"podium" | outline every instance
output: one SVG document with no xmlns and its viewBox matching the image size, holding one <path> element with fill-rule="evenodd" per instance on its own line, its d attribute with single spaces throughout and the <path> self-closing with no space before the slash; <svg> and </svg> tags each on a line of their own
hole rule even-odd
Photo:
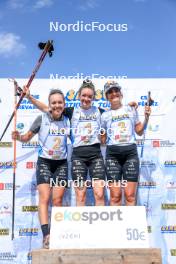
<svg viewBox="0 0 176 264">
<path fill-rule="evenodd" d="M 72 249 L 66 250 L 46 250 L 42 249 L 40 250 L 36 250 L 32 252 L 32 264 L 162 264 L 161 253 L 160 249 L 152 248 L 148 249 L 144 249 L 138 248 L 140 249 L 78 249 L 70 250 Z"/>
<path fill-rule="evenodd" d="M 32 253 L 32 264 L 85 264 L 136 264 L 157 264 L 162 263 L 161 258 L 161 250 L 159 249 L 149 247 L 149 243 L 146 216 L 145 207 L 141 206 L 128 207 L 121 206 L 102 206 L 98 207 L 52 207 L 50 240 L 50 250 L 34 250 Z"/>
</svg>

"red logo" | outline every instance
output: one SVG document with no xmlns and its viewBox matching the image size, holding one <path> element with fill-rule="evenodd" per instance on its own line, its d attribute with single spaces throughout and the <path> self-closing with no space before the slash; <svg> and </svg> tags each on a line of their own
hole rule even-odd
<svg viewBox="0 0 176 264">
<path fill-rule="evenodd" d="M 158 140 L 154 140 L 153 143 L 153 147 L 160 147 L 160 141 Z"/>
<path fill-rule="evenodd" d="M 54 151 L 53 150 L 49 150 L 48 153 L 48 154 L 52 156 L 54 153 Z"/>
<path fill-rule="evenodd" d="M 36 167 L 35 164 L 35 162 L 26 162 L 26 169 L 32 169 Z"/>
<path fill-rule="evenodd" d="M 0 190 L 4 190 L 4 183 L 0 183 Z"/>
</svg>

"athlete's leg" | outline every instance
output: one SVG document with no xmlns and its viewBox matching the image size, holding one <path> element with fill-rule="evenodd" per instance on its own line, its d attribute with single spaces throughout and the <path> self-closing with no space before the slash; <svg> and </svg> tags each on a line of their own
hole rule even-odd
<svg viewBox="0 0 176 264">
<path fill-rule="evenodd" d="M 109 183 L 110 195 L 110 206 L 121 206 L 122 204 L 122 195 L 121 184 L 120 186 L 119 182 L 113 181 L 115 182 Z"/>
<path fill-rule="evenodd" d="M 87 174 L 88 170 L 86 165 L 84 161 L 80 159 L 76 159 L 76 158 L 72 160 L 72 177 L 74 184 L 75 193 L 76 197 L 76 205 L 79 206 L 85 206 L 86 200 L 86 189 L 85 182 L 87 178 Z"/>
<path fill-rule="evenodd" d="M 51 190 L 50 183 L 50 179 L 52 174 L 50 165 L 52 165 L 47 160 L 42 158 L 38 158 L 36 170 L 37 186 L 39 194 L 39 201 L 38 208 L 39 220 L 40 222 L 43 235 L 43 247 L 47 249 L 49 248 L 49 237 L 48 212 L 48 208 L 50 197 Z"/>
<path fill-rule="evenodd" d="M 124 187 L 124 191 L 126 203 L 126 205 L 132 206 L 136 205 L 136 192 L 138 183 L 139 171 L 139 158 L 138 158 L 136 145 L 131 145 L 133 146 L 130 146 L 128 151 L 127 152 L 126 160 L 123 166 L 123 179 L 126 180 L 127 180 L 127 185 L 128 186 Z"/>
<path fill-rule="evenodd" d="M 62 202 L 64 194 L 65 188 L 66 187 L 61 187 L 57 186 L 59 187 L 53 187 L 52 192 L 52 206 L 62 206 Z"/>
<path fill-rule="evenodd" d="M 139 183 L 135 182 L 129 182 L 128 180 L 127 185 L 128 186 L 124 187 L 124 191 L 126 203 L 126 206 L 135 206 L 136 204 L 136 196 L 137 184 Z"/>
<path fill-rule="evenodd" d="M 51 186 L 53 187 L 52 192 L 52 205 L 55 206 L 62 206 L 62 202 L 64 194 L 65 189 L 67 185 L 68 179 L 68 167 L 67 160 L 60 160 L 54 162 L 54 167 L 53 180 L 55 184 L 55 185 Z"/>
<path fill-rule="evenodd" d="M 51 189 L 49 185 L 50 184 L 40 184 L 38 185 L 39 199 L 39 206 L 38 210 L 40 223 L 41 225 L 48 224 L 48 209 L 49 201 L 50 197 Z"/>
<path fill-rule="evenodd" d="M 110 205 L 113 206 L 120 206 L 122 202 L 122 196 L 121 183 L 120 185 L 122 174 L 122 168 L 120 164 L 117 159 L 113 158 L 107 158 L 106 161 L 106 167 L 107 181 L 110 191 Z"/>
<path fill-rule="evenodd" d="M 104 162 L 102 157 L 98 158 L 97 158 L 91 161 L 90 162 L 89 170 L 91 179 L 92 181 L 93 193 L 94 191 L 95 205 L 97 206 L 101 206 L 105 205 L 104 195 L 105 179 L 105 169 Z"/>
</svg>

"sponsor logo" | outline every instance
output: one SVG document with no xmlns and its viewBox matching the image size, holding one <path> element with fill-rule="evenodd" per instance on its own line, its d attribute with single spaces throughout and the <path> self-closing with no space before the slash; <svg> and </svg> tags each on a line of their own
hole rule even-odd
<svg viewBox="0 0 176 264">
<path fill-rule="evenodd" d="M 14 253 L 10 252 L 0 252 L 0 262 L 1 260 L 8 261 L 12 261 L 18 256 Z"/>
<path fill-rule="evenodd" d="M 13 183 L 0 183 L 0 190 L 12 190 L 13 188 Z M 16 185 L 15 188 L 16 189 L 20 187 L 19 185 Z"/>
<path fill-rule="evenodd" d="M 80 106 L 80 102 L 78 96 L 78 92 L 77 92 L 73 89 L 72 89 L 68 91 L 65 97 L 66 103 L 66 107 L 78 107 Z M 103 90 L 98 89 L 97 91 L 96 89 L 96 93 L 95 98 L 93 104 L 94 105 L 98 106 L 102 108 L 108 108 L 110 107 L 110 103 L 106 101 L 106 100 Z"/>
<path fill-rule="evenodd" d="M 38 206 L 22 206 L 22 212 L 38 212 Z"/>
<path fill-rule="evenodd" d="M 9 229 L 7 228 L 2 228 L 4 229 L 0 229 L 0 236 L 8 236 L 9 234 Z"/>
<path fill-rule="evenodd" d="M 6 203 L 2 204 L 0 206 L 0 215 L 5 214 L 11 214 L 12 210 L 11 209 L 11 205 L 10 205 Z"/>
<path fill-rule="evenodd" d="M 147 95 L 143 95 L 140 97 L 140 101 L 138 103 L 139 106 L 145 106 L 147 102 L 148 98 L 148 96 Z M 153 101 L 152 106 L 159 106 L 159 103 L 157 101 Z"/>
<path fill-rule="evenodd" d="M 171 256 L 176 256 L 176 249 L 170 249 L 170 252 Z"/>
<path fill-rule="evenodd" d="M 167 182 L 166 187 L 168 189 L 176 189 L 176 182 L 172 181 L 168 181 L 170 182 Z"/>
<path fill-rule="evenodd" d="M 90 224 L 91 224 L 95 221 L 99 220 L 106 221 L 112 221 L 116 220 L 121 221 L 123 220 L 122 216 L 122 212 L 119 208 L 117 211 L 111 212 L 104 211 L 99 213 L 100 212 L 95 211 L 89 212 L 85 211 L 80 213 L 81 212 L 75 211 L 76 212 L 71 212 L 68 210 L 67 209 L 64 213 L 60 212 L 57 212 L 54 217 L 55 217 L 55 220 L 59 222 L 62 221 L 77 221 L 75 222 L 82 221 L 86 221 Z"/>
<path fill-rule="evenodd" d="M 162 226 L 161 229 L 161 233 L 176 233 L 176 225 L 171 225 L 167 226 Z"/>
<path fill-rule="evenodd" d="M 139 182 L 138 185 L 140 188 L 156 188 L 156 182 L 151 181 L 147 181 L 145 182 Z"/>
<path fill-rule="evenodd" d="M 19 124 L 18 122 L 16 128 L 19 130 L 23 130 L 24 127 L 24 123 L 20 122 Z"/>
<path fill-rule="evenodd" d="M 165 167 L 176 167 L 176 160 L 167 160 L 169 161 L 165 161 L 164 164 Z"/>
<path fill-rule="evenodd" d="M 15 163 L 12 161 L 6 162 L 2 161 L 1 163 L 0 161 L 0 168 L 3 169 L 9 169 L 15 167 L 13 166 L 17 167 L 17 163 Z"/>
<path fill-rule="evenodd" d="M 19 107 L 19 109 L 24 110 L 36 109 L 36 105 L 35 107 L 27 98 L 24 98 L 21 103 Z M 35 99 L 39 99 L 40 98 L 39 95 L 32 95 Z"/>
<path fill-rule="evenodd" d="M 0 142 L 0 147 L 7 148 L 13 147 L 12 146 L 12 142 Z"/>
<path fill-rule="evenodd" d="M 148 127 L 148 131 L 152 132 L 156 132 L 159 131 L 159 125 L 155 125 L 157 124 L 153 125 L 149 124 Z"/>
<path fill-rule="evenodd" d="M 141 167 L 156 167 L 156 164 L 151 160 L 152 161 L 148 160 L 142 160 L 141 163 Z"/>
<path fill-rule="evenodd" d="M 22 148 L 36 148 L 40 147 L 39 142 L 37 141 L 32 141 L 28 142 L 23 142 L 22 144 Z"/>
<path fill-rule="evenodd" d="M 164 203 L 166 204 L 161 204 L 161 209 L 165 210 L 176 209 L 176 203 L 174 204 L 175 203 L 168 204 Z"/>
<path fill-rule="evenodd" d="M 152 142 L 152 146 L 155 147 L 171 147 L 175 145 L 175 143 L 173 142 L 168 141 L 170 140 L 153 140 Z"/>
<path fill-rule="evenodd" d="M 144 140 L 142 139 L 138 139 L 137 138 L 136 143 L 138 147 L 142 147 L 144 144 Z"/>
<path fill-rule="evenodd" d="M 35 162 L 30 161 L 26 162 L 26 169 L 32 169 L 36 168 L 36 162 Z"/>
<path fill-rule="evenodd" d="M 20 228 L 19 231 L 19 236 L 38 236 L 38 233 L 39 229 L 37 228 Z"/>
</svg>

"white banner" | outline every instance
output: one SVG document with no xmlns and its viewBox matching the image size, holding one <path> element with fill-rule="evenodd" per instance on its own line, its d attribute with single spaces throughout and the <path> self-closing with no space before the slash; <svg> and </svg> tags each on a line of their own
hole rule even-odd
<svg viewBox="0 0 176 264">
<path fill-rule="evenodd" d="M 93 249 L 100 248 L 149 248 L 147 225 L 145 207 L 143 206 L 130 207 L 116 206 L 111 207 L 107 206 L 101 206 L 97 207 L 91 206 L 93 207 L 61 207 L 63 208 L 53 207 L 52 209 L 50 243 L 50 249 L 78 249 L 89 248 Z"/>
</svg>

